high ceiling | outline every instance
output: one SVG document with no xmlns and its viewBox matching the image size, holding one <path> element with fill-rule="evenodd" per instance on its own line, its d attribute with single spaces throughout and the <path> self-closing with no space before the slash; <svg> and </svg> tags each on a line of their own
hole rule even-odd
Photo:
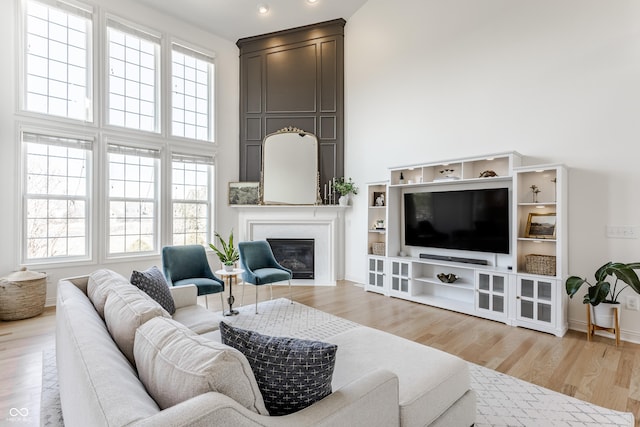
<svg viewBox="0 0 640 427">
<path fill-rule="evenodd" d="M 365 0 L 318 0 L 311 5 L 307 0 L 179 0 L 135 0 L 167 13 L 231 41 L 235 42 L 240 38 L 253 36 L 339 18 L 347 19 L 367 1 Z M 268 5 L 269 9 L 268 13 L 262 15 L 258 13 L 258 4 Z"/>
</svg>

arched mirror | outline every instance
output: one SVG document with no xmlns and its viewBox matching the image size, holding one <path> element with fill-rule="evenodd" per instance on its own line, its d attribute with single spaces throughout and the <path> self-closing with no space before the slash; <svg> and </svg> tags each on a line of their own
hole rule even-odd
<svg viewBox="0 0 640 427">
<path fill-rule="evenodd" d="M 262 204 L 269 204 L 311 205 L 320 203 L 318 157 L 319 159 L 319 145 L 316 136 L 296 128 L 289 127 L 268 135 L 264 139 L 262 147 Z"/>
</svg>

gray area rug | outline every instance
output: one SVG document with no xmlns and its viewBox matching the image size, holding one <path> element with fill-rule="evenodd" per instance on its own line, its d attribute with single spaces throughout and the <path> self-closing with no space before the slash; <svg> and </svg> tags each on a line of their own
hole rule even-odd
<svg viewBox="0 0 640 427">
<path fill-rule="evenodd" d="M 562 426 L 571 427 L 631 427 L 635 424 L 633 414 L 606 409 L 474 364 L 470 364 L 471 386 L 477 393 L 477 404 L 476 427 L 558 427 Z M 255 315 L 254 305 L 239 307 L 240 315 L 226 318 L 228 322 L 238 327 L 255 331 L 265 334 L 287 336 L 320 340 L 360 325 L 297 303 L 291 304 L 288 299 L 278 299 L 258 304 L 260 314 Z M 55 351 L 51 350 L 44 352 L 43 363 L 43 379 L 41 425 L 51 427 L 63 426 L 60 407 L 55 364 Z"/>
</svg>

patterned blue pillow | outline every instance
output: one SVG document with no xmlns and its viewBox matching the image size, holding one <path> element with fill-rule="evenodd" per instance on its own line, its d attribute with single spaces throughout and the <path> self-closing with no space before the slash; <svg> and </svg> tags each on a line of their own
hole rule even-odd
<svg viewBox="0 0 640 427">
<path fill-rule="evenodd" d="M 131 275 L 130 282 L 142 290 L 162 306 L 169 314 L 173 315 L 176 310 L 174 301 L 165 278 L 161 271 L 155 266 L 154 266 L 142 272 L 133 270 Z"/>
<path fill-rule="evenodd" d="M 314 341 L 283 337 L 273 337 L 233 327 L 221 321 L 220 326 L 222 342 L 242 352 L 248 360 L 262 394 L 265 405 L 271 416 L 285 415 L 298 411 L 331 394 L 331 382 L 334 369 L 337 345 Z"/>
</svg>

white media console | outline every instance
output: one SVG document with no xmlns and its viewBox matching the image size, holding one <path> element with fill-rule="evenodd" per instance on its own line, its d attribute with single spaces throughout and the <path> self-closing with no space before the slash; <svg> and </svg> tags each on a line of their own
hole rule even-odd
<svg viewBox="0 0 640 427">
<path fill-rule="evenodd" d="M 477 157 L 450 160 L 391 168 L 389 181 L 368 184 L 368 245 L 366 290 L 518 326 L 525 327 L 561 336 L 567 332 L 567 297 L 563 287 L 567 270 L 567 208 L 566 204 L 567 170 L 562 164 L 522 166 L 522 157 L 516 151 Z M 494 253 L 412 246 L 405 245 L 404 193 L 469 190 L 506 187 L 509 191 L 509 253 Z M 440 273 L 457 275 L 458 279 L 451 283 L 446 283 L 437 278 Z M 385 203 L 379 206 L 381 192 Z"/>
</svg>

